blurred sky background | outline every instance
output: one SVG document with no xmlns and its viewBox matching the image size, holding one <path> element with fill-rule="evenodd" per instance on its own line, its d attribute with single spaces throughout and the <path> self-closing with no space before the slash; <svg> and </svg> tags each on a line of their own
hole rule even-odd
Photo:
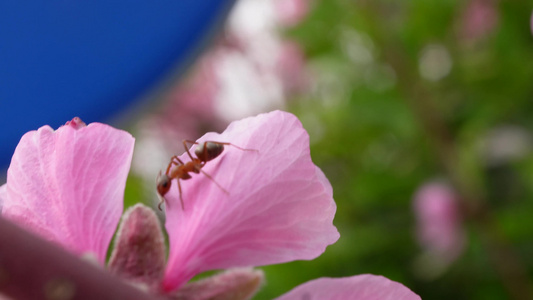
<svg viewBox="0 0 533 300">
<path fill-rule="evenodd" d="M 182 76 L 125 121 L 119 123 L 136 137 L 135 152 L 126 190 L 126 202 L 128 206 L 140 201 L 156 207 L 155 178 L 171 156 L 183 152 L 182 139 L 198 139 L 207 131 L 221 131 L 233 120 L 276 109 L 287 110 L 297 115 L 310 135 L 312 160 L 321 168 L 332 183 L 338 211 L 334 222 L 341 234 L 341 239 L 317 259 L 264 267 L 267 283 L 256 299 L 271 299 L 306 281 L 320 277 L 339 277 L 367 273 L 379 274 L 404 284 L 425 299 L 533 299 L 533 71 L 532 2 L 515 0 L 423 0 L 401 1 L 375 0 L 237 0 L 226 21 Z"/>
</svg>

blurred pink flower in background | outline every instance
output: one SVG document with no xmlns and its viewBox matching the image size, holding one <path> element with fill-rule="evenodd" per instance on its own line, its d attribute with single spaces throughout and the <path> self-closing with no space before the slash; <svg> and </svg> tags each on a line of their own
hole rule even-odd
<svg viewBox="0 0 533 300">
<path fill-rule="evenodd" d="M 310 88 L 310 76 L 306 70 L 305 60 L 303 52 L 299 44 L 288 41 L 283 43 L 282 47 L 277 60 L 276 71 L 282 82 L 284 89 L 290 94 L 298 94 L 304 92 Z"/>
<path fill-rule="evenodd" d="M 533 35 L 533 13 L 532 13 L 530 21 L 530 28 Z"/>
<path fill-rule="evenodd" d="M 450 186 L 441 182 L 436 181 L 427 183 L 421 186 L 416 193 L 414 198 L 413 207 L 416 216 L 417 224 L 417 235 L 418 241 L 425 252 L 420 262 L 426 270 L 420 272 L 427 272 L 429 277 L 437 276 L 462 253 L 465 242 L 465 234 L 463 230 L 458 200 L 456 194 Z"/>
<path fill-rule="evenodd" d="M 496 27 L 499 19 L 496 0 L 470 0 L 463 11 L 461 19 L 461 30 L 460 35 L 467 40 L 478 40 L 482 39 L 491 33 Z"/>
<path fill-rule="evenodd" d="M 172 90 L 167 97 L 175 101 L 164 101 L 157 116 L 149 119 L 157 123 L 157 129 L 164 129 L 164 133 L 177 132 L 182 137 L 192 138 L 201 134 L 199 128 L 203 123 L 216 125 L 218 118 L 213 104 L 214 98 L 219 88 L 214 68 L 216 56 L 211 57 L 209 56 L 200 61 L 194 69 L 192 74 L 183 80 L 178 87 Z"/>
<path fill-rule="evenodd" d="M 236 3 L 227 23 L 225 38 L 232 40 L 229 47 L 227 42 L 225 47 L 219 47 L 215 69 L 218 76 L 220 90 L 216 97 L 216 104 L 217 110 L 222 118 L 229 121 L 245 117 L 276 108 L 282 108 L 287 98 L 297 90 L 289 88 L 298 85 L 290 81 L 298 82 L 307 76 L 303 63 L 303 53 L 295 43 L 282 36 L 282 29 L 288 25 L 283 22 L 288 16 L 295 22 L 305 16 L 307 9 L 299 8 L 304 6 L 303 1 L 285 1 L 283 5 L 280 0 L 241 0 Z M 286 4 L 294 8 L 283 8 Z M 288 72 L 292 73 L 290 77 L 284 75 Z M 282 63 L 285 69 L 279 69 Z M 293 67 L 292 71 L 287 69 Z"/>
<path fill-rule="evenodd" d="M 177 119 L 171 115 L 179 109 L 200 116 L 204 119 L 231 121 L 277 108 L 282 108 L 286 98 L 296 91 L 293 87 L 302 87 L 300 83 L 307 76 L 304 66 L 304 57 L 299 45 L 282 36 L 282 29 L 287 26 L 282 20 L 292 19 L 291 24 L 301 21 L 307 13 L 308 1 L 300 0 L 281 1 L 277 0 L 241 0 L 236 2 L 223 33 L 208 52 L 203 55 L 184 83 L 179 85 L 167 96 L 169 104 L 163 106 L 164 115 L 170 120 Z"/>
<path fill-rule="evenodd" d="M 292 26 L 301 22 L 308 13 L 309 12 L 310 0 L 276 0 L 275 3 L 279 22 L 286 26 Z"/>
</svg>

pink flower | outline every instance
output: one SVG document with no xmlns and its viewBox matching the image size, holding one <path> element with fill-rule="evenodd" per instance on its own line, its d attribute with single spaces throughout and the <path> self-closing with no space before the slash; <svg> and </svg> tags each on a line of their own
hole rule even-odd
<svg viewBox="0 0 533 300">
<path fill-rule="evenodd" d="M 276 0 L 275 4 L 277 9 L 277 12 L 280 23 L 287 26 L 292 26 L 297 24 L 301 22 L 307 15 L 309 11 L 309 0 Z"/>
<path fill-rule="evenodd" d="M 420 300 L 421 298 L 404 286 L 398 283 L 381 276 L 366 274 L 343 278 L 322 278 L 310 281 L 297 287 L 288 293 L 275 300 L 292 300 L 294 299 L 309 300 L 327 299 L 332 300 L 343 300 L 347 299 L 360 300 Z"/>
<path fill-rule="evenodd" d="M 533 12 L 530 19 L 530 29 L 533 34 Z"/>
<path fill-rule="evenodd" d="M 275 68 L 284 86 L 285 90 L 291 93 L 300 93 L 308 90 L 310 83 L 310 77 L 306 70 L 306 65 L 304 54 L 299 44 L 288 41 L 282 43 L 281 46 Z"/>
<path fill-rule="evenodd" d="M 499 17 L 496 6 L 496 2 L 491 0 L 471 0 L 466 6 L 461 19 L 462 26 L 461 27 L 461 35 L 468 40 L 476 40 L 484 38 L 492 32 L 497 26 Z"/>
<path fill-rule="evenodd" d="M 144 287 L 155 293 L 171 294 L 183 286 L 178 292 L 185 293 L 201 290 L 207 295 L 205 288 L 221 289 L 220 280 L 232 281 L 234 287 L 253 292 L 260 283 L 261 276 L 247 270 L 223 274 L 215 280 L 183 285 L 196 274 L 209 270 L 246 266 L 257 266 L 301 259 L 314 259 L 339 238 L 339 234 L 332 223 L 336 208 L 330 184 L 322 172 L 311 161 L 309 149 L 309 137 L 296 117 L 288 113 L 277 111 L 234 122 L 222 134 L 208 133 L 198 140 L 228 142 L 240 147 L 257 151 L 246 151 L 228 145 L 220 156 L 206 164 L 202 170 L 211 175 L 216 184 L 203 174 L 193 174 L 192 180 L 181 180 L 185 209 L 181 208 L 176 179 L 166 197 L 166 225 L 170 246 L 168 261 L 165 268 L 162 236 L 154 213 L 140 204 L 127 211 L 120 228 L 110 266 L 111 272 L 129 280 L 146 280 Z M 123 193 L 132 155 L 134 140 L 130 134 L 103 124 L 93 123 L 87 126 L 78 119 L 74 119 L 55 131 L 46 126 L 24 135 L 16 149 L 8 172 L 7 183 L 0 188 L 0 200 L 3 216 L 78 255 L 93 253 L 101 264 L 105 263 L 106 252 L 123 210 Z M 336 299 L 351 284 L 360 296 L 372 291 L 377 295 L 409 293 L 415 299 L 420 299 L 406 288 L 383 278 L 364 275 L 334 281 L 324 279 L 309 283 L 286 295 L 281 299 L 293 299 L 292 294 L 308 291 L 314 295 L 323 286 L 339 285 L 331 299 Z M 189 158 L 185 154 L 180 157 L 186 162 Z"/>
<path fill-rule="evenodd" d="M 414 209 L 417 219 L 417 231 L 419 242 L 424 249 L 433 257 L 433 260 L 441 260 L 447 263 L 451 262 L 459 256 L 464 246 L 464 233 L 461 227 L 461 218 L 455 193 L 448 185 L 438 182 L 431 182 L 422 186 L 415 195 L 414 204 Z"/>
</svg>

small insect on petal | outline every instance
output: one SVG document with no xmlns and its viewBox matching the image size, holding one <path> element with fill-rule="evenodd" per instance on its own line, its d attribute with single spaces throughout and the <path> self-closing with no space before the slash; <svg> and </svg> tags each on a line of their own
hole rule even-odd
<svg viewBox="0 0 533 300">
<path fill-rule="evenodd" d="M 245 149 L 226 142 L 206 141 L 202 143 L 198 143 L 194 141 L 184 140 L 183 143 L 185 149 L 191 161 L 185 163 L 177 156 L 172 156 L 166 170 L 164 175 L 159 174 L 156 180 L 156 184 L 158 195 L 160 199 L 158 207 L 161 211 L 161 204 L 165 202 L 164 195 L 170 190 L 172 178 L 177 180 L 180 197 L 181 208 L 184 209 L 180 180 L 192 179 L 191 173 L 202 173 L 214 183 L 223 191 L 227 194 L 229 194 L 227 190 L 225 189 L 207 173 L 202 170 L 206 163 L 216 158 L 222 154 L 224 150 L 224 145 L 229 145 L 244 151 L 258 151 L 254 149 Z M 196 157 L 191 156 L 190 149 L 186 146 L 189 144 L 194 144 L 198 145 L 194 152 Z"/>
</svg>

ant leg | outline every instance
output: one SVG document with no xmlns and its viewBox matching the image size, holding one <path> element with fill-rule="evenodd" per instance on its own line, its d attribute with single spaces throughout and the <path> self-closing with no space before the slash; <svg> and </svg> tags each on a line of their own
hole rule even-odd
<svg viewBox="0 0 533 300">
<path fill-rule="evenodd" d="M 187 147 L 187 143 L 195 144 L 199 144 L 198 143 L 190 140 L 183 140 L 183 144 L 185 149 L 191 160 L 191 161 L 194 160 L 191 154 L 188 145 Z"/>
<path fill-rule="evenodd" d="M 260 152 L 256 149 L 249 149 L 243 148 L 234 144 L 227 142 L 210 141 L 206 141 L 199 143 L 194 141 L 188 140 L 183 140 L 184 147 L 186 148 L 188 153 L 192 161 L 192 157 L 188 148 L 187 144 L 195 145 L 194 144 L 198 145 L 202 145 L 203 147 L 202 155 L 198 157 L 206 161 L 210 160 L 215 157 L 219 154 L 221 153 L 223 148 L 218 151 L 214 151 L 218 153 L 212 154 L 208 153 L 208 146 L 207 148 L 208 143 L 210 144 L 214 144 L 222 146 L 231 146 L 236 148 L 242 151 L 253 151 Z M 197 147 L 197 149 L 195 151 L 199 149 Z"/>
<path fill-rule="evenodd" d="M 243 151 L 259 151 L 256 149 L 251 149 L 243 148 L 234 144 L 226 142 L 207 141 L 207 142 L 214 143 L 222 145 L 230 146 L 234 147 Z"/>
<path fill-rule="evenodd" d="M 188 144 L 194 145 L 194 144 L 198 145 L 199 143 L 195 141 L 189 140 L 183 140 L 183 143 L 186 148 L 188 148 L 187 145 Z"/>
<path fill-rule="evenodd" d="M 175 155 L 171 157 L 170 162 L 171 162 L 177 165 L 178 164 L 184 164 L 182 160 L 181 161 L 177 155 Z"/>
<path fill-rule="evenodd" d="M 187 144 L 195 145 L 200 145 L 200 143 L 190 140 L 183 140 L 184 147 L 186 148 L 188 153 L 191 158 L 192 161 L 193 159 L 191 155 L 187 146 Z M 207 145 L 208 141 L 204 141 L 203 144 L 203 154 L 201 157 L 205 158 L 208 157 L 207 152 Z M 221 144 L 217 142 L 215 142 L 213 143 L 219 144 Z"/>
<path fill-rule="evenodd" d="M 167 167 L 165 174 L 166 174 L 168 175 L 170 171 L 170 169 L 172 166 L 173 165 L 173 161 L 171 160 Z"/>
<path fill-rule="evenodd" d="M 209 141 L 205 141 L 202 143 L 206 144 L 207 143 L 211 143 L 228 146 L 231 146 L 243 151 L 258 151 L 256 152 L 260 151 L 256 149 L 251 149 L 243 148 L 234 144 L 227 142 Z M 199 144 L 199 143 L 187 140 L 185 141 L 188 142 L 192 144 Z"/>
<path fill-rule="evenodd" d="M 182 165 L 185 163 L 176 155 L 175 155 L 171 157 L 170 162 L 171 163 L 175 165 Z"/>
<path fill-rule="evenodd" d="M 215 182 L 214 178 L 204 171 L 202 170 L 199 171 L 203 174 L 217 185 L 224 193 L 229 195 L 229 192 L 224 188 L 216 181 Z"/>
<path fill-rule="evenodd" d="M 204 141 L 203 144 L 210 143 L 212 143 L 222 145 L 232 146 L 241 150 L 246 151 L 259 151 L 256 149 L 249 149 L 243 148 L 234 144 L 228 142 L 210 141 Z M 190 140 L 183 140 L 184 145 L 190 144 L 192 145 L 194 144 L 199 145 L 200 143 Z"/>
<path fill-rule="evenodd" d="M 177 155 L 173 155 L 175 156 L 172 156 L 169 163 L 167 167 L 167 169 L 165 174 L 169 175 L 170 169 L 172 166 L 173 165 L 184 165 L 183 161 L 180 160 Z"/>
</svg>

